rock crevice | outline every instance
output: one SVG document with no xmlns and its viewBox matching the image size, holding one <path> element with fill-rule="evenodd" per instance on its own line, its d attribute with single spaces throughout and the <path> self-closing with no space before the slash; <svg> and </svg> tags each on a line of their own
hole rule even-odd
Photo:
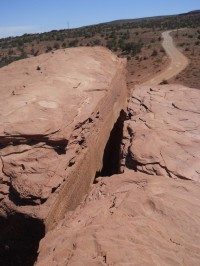
<svg viewBox="0 0 200 266">
<path fill-rule="evenodd" d="M 4 266 L 9 265 L 11 254 L 15 253 L 16 245 L 19 255 L 19 259 L 14 254 L 15 265 L 33 265 L 33 259 L 27 257 L 33 252 L 35 261 L 40 239 L 62 219 L 67 211 L 74 210 L 81 201 L 92 183 L 96 172 L 101 171 L 103 166 L 103 153 L 111 131 L 120 114 L 121 110 L 126 110 L 127 101 L 125 60 L 118 58 L 108 50 L 102 47 L 93 48 L 76 48 L 61 50 L 29 59 L 16 62 L 0 70 L 1 93 L 0 104 L 0 157 L 0 216 L 1 222 L 0 235 L 6 227 L 7 234 L 1 240 L 2 248 L 7 251 L 0 254 L 0 261 L 5 260 Z M 13 220 L 16 220 L 16 232 L 12 243 L 10 243 L 10 236 L 14 226 Z M 23 251 L 27 241 L 32 242 L 34 246 L 33 249 L 27 242 L 27 256 L 23 257 Z M 31 239 L 31 232 L 40 230 L 35 239 Z M 27 227 L 20 243 L 20 236 L 23 226 Z M 37 66 L 43 69 L 42 73 L 37 72 Z M 12 76 L 8 86 L 7 76 Z"/>
</svg>

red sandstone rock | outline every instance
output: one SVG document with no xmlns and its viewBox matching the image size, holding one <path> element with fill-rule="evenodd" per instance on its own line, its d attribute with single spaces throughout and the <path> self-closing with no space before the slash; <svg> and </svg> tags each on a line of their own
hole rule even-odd
<svg viewBox="0 0 200 266">
<path fill-rule="evenodd" d="M 23 223 L 23 216 L 26 222 L 28 218 L 43 221 L 46 230 L 55 226 L 58 221 L 63 217 L 67 210 L 73 210 L 80 202 L 94 179 L 96 172 L 102 168 L 102 161 L 104 149 L 110 134 L 111 130 L 121 111 L 127 109 L 125 60 L 117 58 L 111 51 L 102 47 L 94 48 L 75 48 L 62 50 L 13 63 L 6 67 L 0 69 L 0 82 L 1 86 L 0 105 L 0 197 L 0 230 L 9 233 L 0 236 L 0 242 L 6 244 L 11 234 L 14 221 Z M 16 247 L 21 235 L 20 231 L 18 236 L 13 236 Z"/>
<path fill-rule="evenodd" d="M 200 95 L 198 90 L 175 85 L 170 86 L 144 87 L 137 87 L 129 101 L 128 112 L 130 119 L 125 122 L 122 146 L 122 155 L 121 170 L 125 173 L 108 177 L 98 178 L 98 183 L 92 186 L 86 198 L 74 212 L 69 212 L 54 230 L 48 232 L 45 238 L 40 242 L 39 255 L 36 265 L 41 266 L 49 265 L 53 266 L 104 265 L 186 265 L 198 266 L 200 262 L 200 193 L 199 174 L 200 110 Z"/>
<path fill-rule="evenodd" d="M 91 188 L 90 192 L 81 205 L 77 208 L 75 212 L 68 213 L 63 221 L 59 223 L 58 227 L 54 230 L 49 232 L 45 238 L 41 241 L 37 266 L 56 265 L 62 266 L 67 265 L 74 266 L 89 265 L 93 266 L 100 265 L 181 265 L 199 265 L 200 259 L 200 193 L 199 195 L 200 184 L 191 181 L 179 180 L 174 180 L 167 177 L 157 176 L 151 176 L 144 174 L 128 170 L 123 174 L 98 179 L 98 183 Z"/>
<path fill-rule="evenodd" d="M 31 251 L 30 245 L 40 240 L 46 229 L 46 234 L 40 243 L 39 254 L 36 266 L 91 265 L 200 265 L 200 213 L 199 179 L 200 171 L 199 164 L 200 96 L 197 90 L 176 85 L 151 87 L 145 86 L 137 87 L 129 101 L 128 114 L 129 119 L 125 123 L 122 144 L 122 153 L 121 170 L 123 174 L 98 179 L 97 184 L 91 185 L 96 172 L 102 168 L 103 153 L 112 128 L 122 109 L 126 109 L 125 63 L 103 48 L 79 48 L 64 50 L 15 63 L 0 70 L 1 93 L 0 102 L 0 132 L 1 154 L 0 167 L 1 171 L 0 194 L 0 252 L 8 259 L 8 249 L 12 254 L 22 251 L 23 255 Z M 31 252 L 23 261 L 27 265 L 35 260 Z M 89 193 L 78 207 L 76 207 L 87 191 Z M 0 256 L 0 263 L 4 262 L 4 257 Z M 8 83 L 8 74 L 11 79 Z"/>
<path fill-rule="evenodd" d="M 124 150 L 124 165 L 126 160 L 127 168 L 134 168 L 142 172 L 154 175 L 163 175 L 177 178 L 190 179 L 200 181 L 200 154 L 199 150 L 200 144 L 200 94 L 198 90 L 176 85 L 170 86 L 159 86 L 151 88 L 148 86 L 137 87 L 134 91 L 129 103 L 129 110 L 131 119 L 125 123 L 126 138 L 124 140 L 125 145 Z"/>
</svg>

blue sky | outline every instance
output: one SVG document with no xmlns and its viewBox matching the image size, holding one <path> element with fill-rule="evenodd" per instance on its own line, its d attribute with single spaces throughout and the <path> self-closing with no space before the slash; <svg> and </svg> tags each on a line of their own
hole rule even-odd
<svg viewBox="0 0 200 266">
<path fill-rule="evenodd" d="M 0 9 L 1 13 L 0 20 L 0 37 L 13 36 L 20 35 L 26 33 L 31 33 L 49 31 L 55 29 L 63 29 L 68 27 L 68 21 L 71 28 L 94 24 L 109 21 L 120 19 L 145 17 L 152 16 L 174 14 L 191 11 L 191 10 L 200 9 L 200 0 L 136 0 L 59 0 L 0 0 Z"/>
</svg>

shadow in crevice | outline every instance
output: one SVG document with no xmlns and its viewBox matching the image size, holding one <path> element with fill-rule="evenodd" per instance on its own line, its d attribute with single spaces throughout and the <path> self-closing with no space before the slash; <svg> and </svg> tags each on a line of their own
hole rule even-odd
<svg viewBox="0 0 200 266">
<path fill-rule="evenodd" d="M 40 240 L 44 237 L 45 233 L 45 227 L 42 221 L 28 216 L 20 213 L 17 213 L 10 215 L 6 218 L 0 217 L 0 265 L 5 266 L 33 266 L 37 259 L 38 253 L 37 253 L 39 245 Z"/>
<path fill-rule="evenodd" d="M 124 122 L 126 118 L 126 113 L 122 110 L 115 124 L 114 125 L 104 151 L 103 160 L 103 165 L 102 170 L 96 173 L 96 175 L 95 179 L 99 177 L 100 176 L 109 176 L 120 173 L 121 150 L 121 146 L 123 135 L 123 130 Z"/>
</svg>

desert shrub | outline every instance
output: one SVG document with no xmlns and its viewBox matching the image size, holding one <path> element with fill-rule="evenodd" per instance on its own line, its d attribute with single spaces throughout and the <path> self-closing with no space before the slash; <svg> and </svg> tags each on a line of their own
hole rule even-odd
<svg viewBox="0 0 200 266">
<path fill-rule="evenodd" d="M 15 52 L 11 49 L 9 49 L 8 54 L 9 55 L 13 55 L 14 53 Z"/>
<path fill-rule="evenodd" d="M 112 39 L 112 40 L 107 41 L 106 47 L 111 50 L 115 50 L 116 46 L 117 46 L 116 41 Z"/>
<path fill-rule="evenodd" d="M 157 50 L 155 49 L 154 49 L 151 55 L 152 56 L 157 56 L 158 54 Z"/>
<path fill-rule="evenodd" d="M 46 53 L 52 51 L 52 47 L 51 46 L 47 46 L 46 51 Z"/>
<path fill-rule="evenodd" d="M 179 46 L 181 47 L 185 46 L 185 45 L 184 41 L 183 43 L 180 43 Z"/>
<path fill-rule="evenodd" d="M 31 54 L 34 55 L 35 51 L 32 47 L 31 52 Z"/>
<path fill-rule="evenodd" d="M 36 51 L 36 53 L 35 51 L 33 55 L 36 56 L 39 54 L 39 50 Z"/>
<path fill-rule="evenodd" d="M 55 48 L 53 49 L 59 49 L 60 48 L 60 44 L 59 43 L 55 43 L 53 47 Z"/>
<path fill-rule="evenodd" d="M 76 47 L 78 44 L 78 39 L 76 39 L 70 42 L 69 43 L 69 47 Z"/>
<path fill-rule="evenodd" d="M 115 31 L 112 31 L 110 35 L 109 34 L 109 38 L 116 38 L 116 34 Z"/>
<path fill-rule="evenodd" d="M 56 39 L 56 41 L 64 41 L 64 37 L 61 35 L 62 36 L 57 36 Z"/>
<path fill-rule="evenodd" d="M 98 39 L 97 39 L 93 41 L 93 44 L 96 45 L 100 45 L 101 43 L 102 42 Z"/>
<path fill-rule="evenodd" d="M 160 81 L 160 85 L 164 85 L 168 84 L 168 81 L 165 79 L 163 79 L 161 83 Z"/>
<path fill-rule="evenodd" d="M 63 49 L 64 48 L 68 47 L 67 46 L 67 45 L 64 41 L 62 44 Z"/>
<path fill-rule="evenodd" d="M 129 43 L 121 43 L 120 47 L 123 52 L 130 53 L 134 56 L 135 55 L 141 52 L 142 45 L 141 43 L 137 43 L 131 42 Z"/>
</svg>

